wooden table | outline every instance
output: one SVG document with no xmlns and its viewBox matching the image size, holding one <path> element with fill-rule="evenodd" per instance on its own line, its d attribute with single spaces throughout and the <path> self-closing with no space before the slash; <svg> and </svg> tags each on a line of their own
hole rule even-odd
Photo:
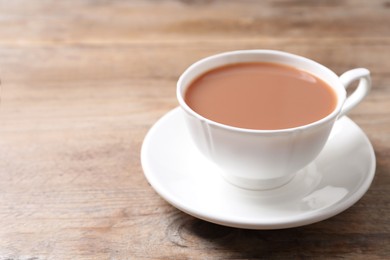
<svg viewBox="0 0 390 260">
<path fill-rule="evenodd" d="M 205 259 L 309 258 L 390 259 L 390 3 L 386 0 L 330 1 L 279 0 L 255 1 L 168 0 L 164 1 L 101 1 L 85 0 L 75 1 L 14 0 L 0 2 L 0 75 L 1 79 L 0 132 L 0 260 L 83 259 Z M 157 119 L 178 105 L 175 96 L 175 83 L 185 68 L 200 58 L 223 51 L 254 48 L 283 50 L 311 58 L 331 68 L 338 74 L 355 67 L 366 67 L 372 72 L 373 88 L 368 98 L 348 115 L 365 131 L 373 145 L 377 159 L 376 177 L 366 195 L 353 206 L 339 215 L 318 223 L 302 227 L 282 230 L 254 231 L 221 226 L 200 220 L 179 211 L 161 199 L 146 181 L 140 164 L 140 150 L 145 134 Z"/>
</svg>

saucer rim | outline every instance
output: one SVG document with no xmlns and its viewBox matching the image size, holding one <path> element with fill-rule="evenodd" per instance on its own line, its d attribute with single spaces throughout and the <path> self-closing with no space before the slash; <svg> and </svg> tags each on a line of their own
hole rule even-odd
<svg viewBox="0 0 390 260">
<path fill-rule="evenodd" d="M 180 200 L 173 195 L 154 177 L 151 169 L 147 162 L 147 154 L 153 134 L 160 129 L 160 125 L 163 125 L 167 119 L 180 112 L 181 107 L 176 107 L 163 115 L 154 123 L 145 136 L 141 149 L 141 163 L 144 174 L 147 180 L 157 194 L 174 207 L 192 216 L 209 222 L 230 227 L 261 230 L 272 229 L 279 229 L 297 227 L 314 223 L 330 218 L 344 211 L 353 205 L 362 198 L 369 188 L 375 176 L 376 164 L 376 159 L 374 150 L 372 145 L 365 133 L 355 122 L 346 116 L 343 116 L 347 124 L 350 124 L 358 130 L 360 137 L 364 139 L 364 143 L 369 151 L 369 158 L 370 168 L 367 172 L 362 180 L 356 187 L 355 191 L 347 198 L 333 205 L 313 211 L 300 213 L 294 216 L 279 217 L 274 219 L 260 219 L 256 221 L 252 218 L 235 217 L 232 219 L 216 214 L 211 214 L 187 205 L 183 205 Z"/>
</svg>

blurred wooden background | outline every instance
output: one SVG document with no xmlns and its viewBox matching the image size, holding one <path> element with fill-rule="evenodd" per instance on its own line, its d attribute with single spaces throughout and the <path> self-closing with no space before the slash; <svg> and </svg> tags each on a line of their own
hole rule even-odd
<svg viewBox="0 0 390 260">
<path fill-rule="evenodd" d="M 266 259 L 274 258 L 317 259 L 384 259 L 390 257 L 390 0 L 318 0 L 233 1 L 193 0 L 130 1 L 120 0 L 80 0 L 58 1 L 0 0 L 0 76 L 1 80 L 0 129 L 0 260 L 33 259 Z M 176 106 L 175 83 L 185 68 L 195 61 L 210 54 L 237 49 L 278 49 L 302 55 L 324 64 L 339 74 L 354 67 L 366 67 L 372 72 L 373 88 L 368 98 L 351 113 L 350 117 L 366 132 L 374 147 L 377 158 L 376 177 L 370 189 L 360 201 L 344 212 L 326 221 L 299 228 L 271 231 L 252 231 L 219 226 L 196 219 L 173 208 L 157 195 L 144 178 L 140 163 L 140 148 L 146 132 L 158 118 Z"/>
</svg>

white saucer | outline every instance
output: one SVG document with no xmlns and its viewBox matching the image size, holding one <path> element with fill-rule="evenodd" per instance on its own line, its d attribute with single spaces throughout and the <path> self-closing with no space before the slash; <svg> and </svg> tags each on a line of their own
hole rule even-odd
<svg viewBox="0 0 390 260">
<path fill-rule="evenodd" d="M 370 142 L 364 133 L 353 121 L 346 117 L 339 119 L 324 150 L 314 162 L 295 176 L 291 181 L 282 187 L 270 190 L 258 191 L 247 190 L 234 186 L 223 179 L 217 166 L 204 157 L 197 149 L 190 138 L 185 127 L 180 108 L 176 108 L 165 115 L 152 127 L 146 136 L 142 147 L 141 156 L 142 165 L 146 178 L 159 195 L 175 207 L 191 215 L 210 222 L 233 227 L 253 229 L 276 229 L 300 226 L 309 224 L 329 218 L 347 209 L 360 199 L 368 189 L 374 177 L 376 164 L 374 151 Z"/>
</svg>

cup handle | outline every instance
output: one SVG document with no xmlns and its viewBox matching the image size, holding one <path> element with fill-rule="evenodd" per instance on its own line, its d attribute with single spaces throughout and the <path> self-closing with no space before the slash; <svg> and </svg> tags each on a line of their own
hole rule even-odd
<svg viewBox="0 0 390 260">
<path fill-rule="evenodd" d="M 363 68 L 356 68 L 358 69 L 353 69 L 346 72 L 342 74 L 339 78 L 346 90 L 350 86 L 353 81 L 359 80 L 359 84 L 352 94 L 348 96 L 339 115 L 341 117 L 348 113 L 348 112 L 363 100 L 367 95 L 371 88 L 371 80 L 370 73 L 367 69 Z"/>
</svg>

